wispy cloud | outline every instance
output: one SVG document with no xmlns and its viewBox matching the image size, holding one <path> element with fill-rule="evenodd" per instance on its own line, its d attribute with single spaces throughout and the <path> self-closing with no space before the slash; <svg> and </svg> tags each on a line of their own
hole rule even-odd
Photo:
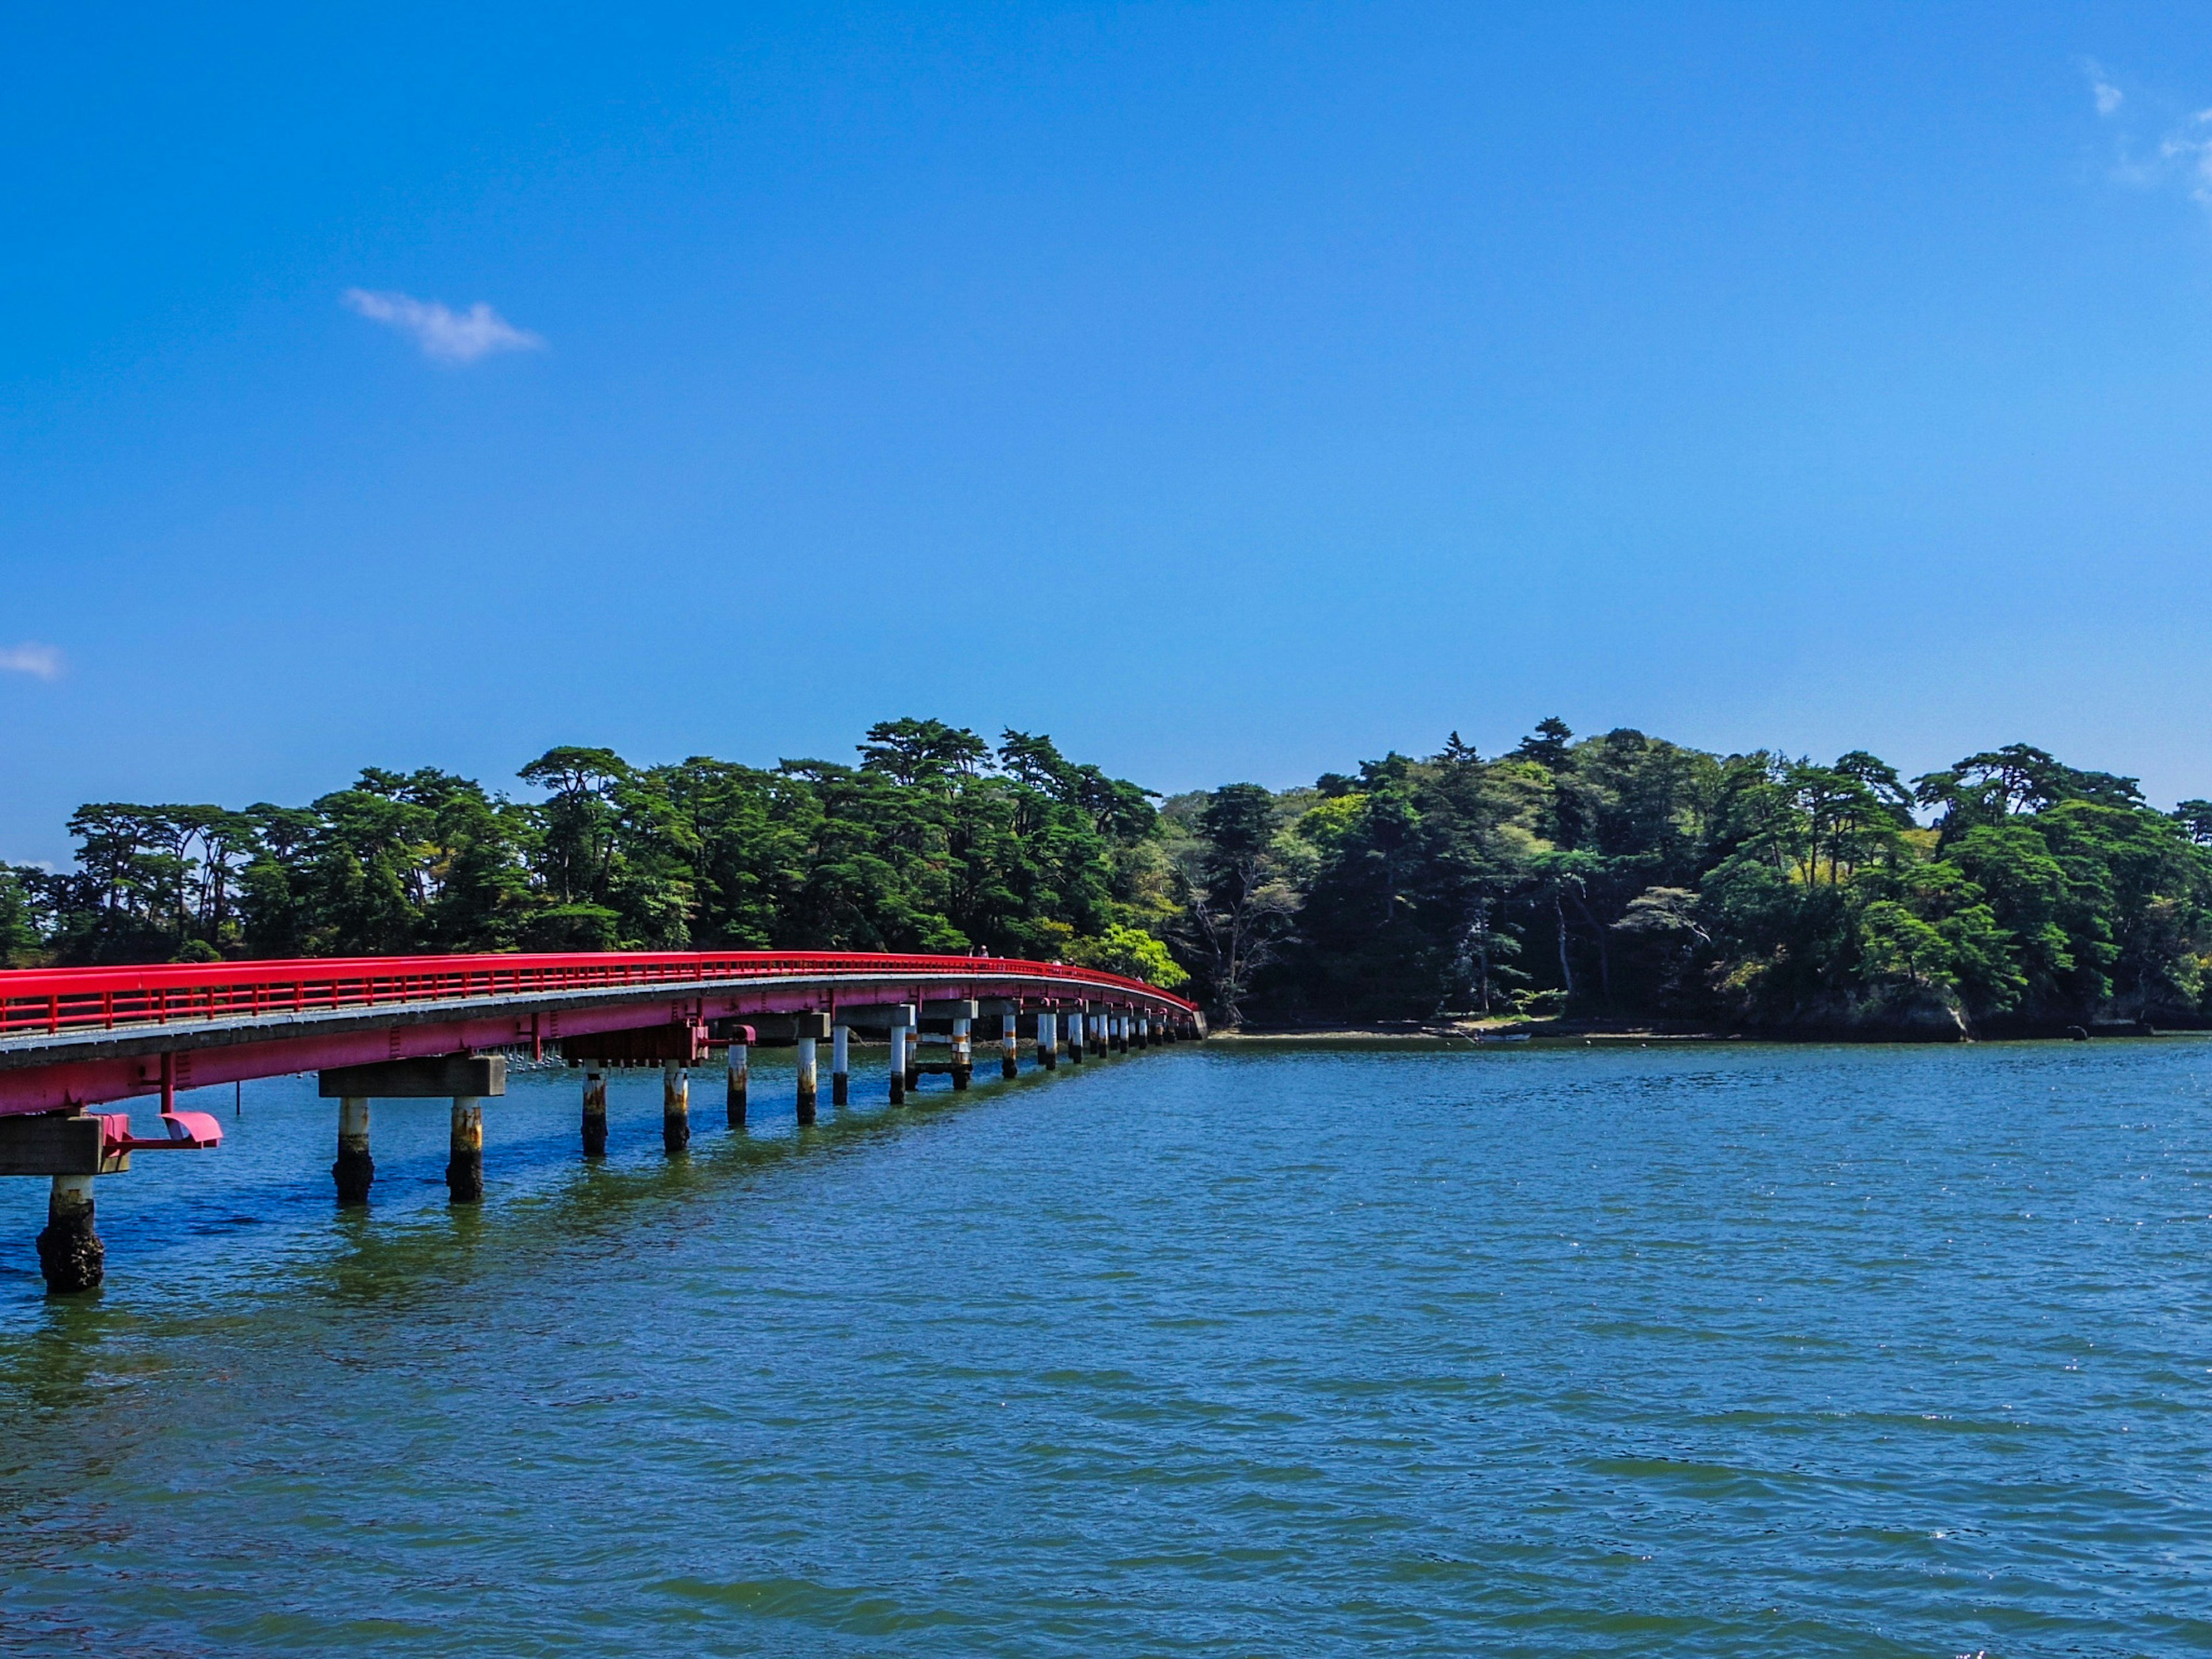
<svg viewBox="0 0 2212 1659">
<path fill-rule="evenodd" d="M 2108 175 L 2113 181 L 2142 190 L 2180 182 L 2196 200 L 2212 209 L 2212 108 L 2179 114 L 2172 104 L 2158 99 L 2132 99 L 2094 59 L 2081 64 L 2098 117 L 2113 130 L 2113 151 Z"/>
<path fill-rule="evenodd" d="M 2119 111 L 2125 100 L 2124 94 L 2111 79 L 2096 60 L 2084 60 L 2082 68 L 2090 83 L 2092 95 L 2097 112 L 2100 117 L 2112 118 Z"/>
<path fill-rule="evenodd" d="M 26 642 L 11 647 L 0 647 L 0 671 L 24 673 L 46 681 L 52 681 L 59 677 L 64 668 L 64 655 L 58 647 L 33 642 Z"/>
<path fill-rule="evenodd" d="M 422 301 L 398 291 L 371 291 L 356 288 L 344 291 L 341 302 L 361 315 L 414 337 L 425 355 L 439 362 L 466 363 L 498 352 L 540 349 L 547 343 L 542 337 L 511 325 L 481 301 L 463 313 L 455 313 L 441 302 Z"/>
</svg>

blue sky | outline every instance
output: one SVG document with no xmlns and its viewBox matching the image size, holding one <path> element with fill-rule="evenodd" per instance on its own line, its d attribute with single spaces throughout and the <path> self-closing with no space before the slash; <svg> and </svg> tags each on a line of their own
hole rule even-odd
<svg viewBox="0 0 2212 1659">
<path fill-rule="evenodd" d="M 607 743 L 634 758 L 843 757 L 869 720 L 904 713 L 1035 731 L 1153 787 L 1291 781 L 1457 731 L 1489 752 L 1554 712 L 1581 731 L 1628 724 L 1714 749 L 1877 750 L 1911 771 L 2012 739 L 2141 776 L 2155 799 L 2212 793 L 2212 31 L 2192 7 L 1160 6 L 891 9 L 236 8 L 215 21 L 152 8 L 17 16 L 4 69 L 0 406 L 0 858 L 64 860 L 64 818 L 83 799 L 305 800 L 369 764 L 446 766 L 497 782 L 554 742 Z"/>
</svg>

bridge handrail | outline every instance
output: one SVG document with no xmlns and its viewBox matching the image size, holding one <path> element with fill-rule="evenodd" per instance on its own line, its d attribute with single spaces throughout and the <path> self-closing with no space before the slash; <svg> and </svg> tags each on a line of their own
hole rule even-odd
<svg viewBox="0 0 2212 1659">
<path fill-rule="evenodd" d="M 707 952 L 586 952 L 268 959 L 221 963 L 0 970 L 0 1036 L 243 1017 L 341 1011 L 484 996 L 523 996 L 593 989 L 710 985 L 794 975 L 831 974 L 896 979 L 909 975 L 1040 980 L 1126 991 L 1194 1013 L 1196 1006 L 1141 981 L 1097 969 L 1002 957 L 848 952 L 714 951 Z"/>
</svg>

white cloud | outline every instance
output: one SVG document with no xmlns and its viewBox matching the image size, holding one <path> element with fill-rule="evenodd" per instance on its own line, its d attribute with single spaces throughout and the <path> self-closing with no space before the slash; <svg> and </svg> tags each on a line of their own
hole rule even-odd
<svg viewBox="0 0 2212 1659">
<path fill-rule="evenodd" d="M 2200 112 L 2161 142 L 2159 153 L 2162 160 L 2183 167 L 2191 179 L 2191 194 L 2200 202 L 2212 206 L 2212 111 Z"/>
<path fill-rule="evenodd" d="M 444 362 L 463 364 L 496 352 L 543 349 L 546 342 L 537 334 L 513 326 L 481 301 L 464 313 L 457 313 L 441 302 L 420 301 L 403 293 L 349 289 L 341 301 L 359 314 L 412 336 L 428 357 Z"/>
<path fill-rule="evenodd" d="M 31 642 L 26 642 L 12 647 L 0 647 L 0 671 L 25 673 L 43 680 L 51 681 L 58 678 L 64 668 L 64 655 L 58 647 Z"/>
<path fill-rule="evenodd" d="M 2110 78 L 2101 66 L 2094 59 L 2083 59 L 2080 65 L 2089 82 L 2096 112 L 2100 117 L 2110 118 L 2118 112 L 2125 100 L 2124 93 Z"/>
</svg>

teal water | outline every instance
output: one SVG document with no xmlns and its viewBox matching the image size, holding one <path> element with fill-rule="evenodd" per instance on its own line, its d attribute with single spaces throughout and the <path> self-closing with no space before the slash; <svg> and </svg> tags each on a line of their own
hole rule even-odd
<svg viewBox="0 0 2212 1659">
<path fill-rule="evenodd" d="M 2212 1042 L 2160 1041 L 1946 1048 L 1717 1047 L 1466 1052 L 1174 1049 L 889 1113 L 872 1104 L 799 1135 L 768 1065 L 748 1136 L 721 1131 L 717 1091 L 701 1089 L 694 1156 L 670 1165 L 658 1150 L 658 1077 L 617 1076 L 609 1166 L 576 1160 L 574 1074 L 525 1074 L 486 1112 L 490 1200 L 475 1215 L 446 1210 L 441 1103 L 378 1104 L 379 1206 L 365 1221 L 329 1206 L 332 1109 L 304 1079 L 250 1085 L 222 1152 L 159 1158 L 100 1187 L 112 1283 L 95 1300 L 46 1304 L 31 1251 L 43 1183 L 0 1182 L 0 1651 L 46 1654 L 1297 1655 L 2177 1654 L 2212 1649 Z"/>
</svg>

